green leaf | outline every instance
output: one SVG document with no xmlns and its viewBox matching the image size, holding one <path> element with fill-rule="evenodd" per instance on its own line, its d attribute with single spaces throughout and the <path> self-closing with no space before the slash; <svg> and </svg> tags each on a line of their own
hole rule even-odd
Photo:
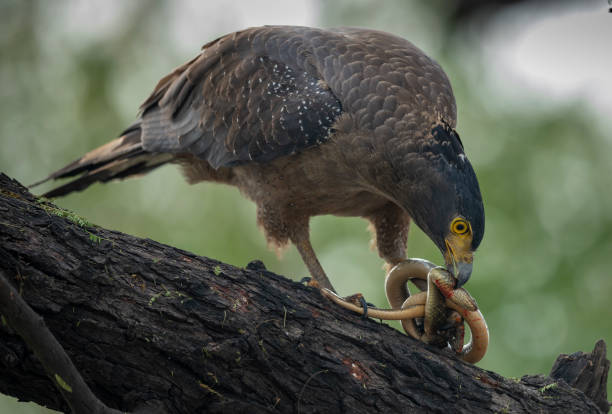
<svg viewBox="0 0 612 414">
<path fill-rule="evenodd" d="M 54 377 L 59 386 L 68 392 L 72 393 L 72 387 L 67 383 L 57 374 L 55 374 Z"/>
</svg>

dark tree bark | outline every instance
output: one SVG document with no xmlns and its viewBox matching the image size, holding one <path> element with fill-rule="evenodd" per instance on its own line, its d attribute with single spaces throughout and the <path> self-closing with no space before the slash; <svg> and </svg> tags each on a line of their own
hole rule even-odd
<svg viewBox="0 0 612 414">
<path fill-rule="evenodd" d="M 0 174 L 0 267 L 17 290 L 46 323 L 96 396 L 109 407 L 130 412 L 147 406 L 171 413 L 217 412 L 354 412 L 455 412 L 464 413 L 497 412 L 513 413 L 558 412 L 590 413 L 608 410 L 605 392 L 608 368 L 603 341 L 599 343 L 593 355 L 577 354 L 556 360 L 555 378 L 541 375 L 512 380 L 463 362 L 443 350 L 424 345 L 383 324 L 361 318 L 328 302 L 316 291 L 265 270 L 262 264 L 253 261 L 245 270 L 151 241 L 93 226 L 74 215 L 33 197 L 21 185 Z M 35 356 L 11 327 L 4 323 L 0 331 L 0 392 L 63 411 L 69 408 Z M 561 369 L 568 362 L 573 368 Z"/>
</svg>

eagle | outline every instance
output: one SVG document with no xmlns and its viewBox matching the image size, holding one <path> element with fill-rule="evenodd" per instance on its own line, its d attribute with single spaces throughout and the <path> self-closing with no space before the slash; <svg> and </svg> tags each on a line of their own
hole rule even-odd
<svg viewBox="0 0 612 414">
<path fill-rule="evenodd" d="M 309 220 L 316 215 L 357 216 L 370 221 L 379 255 L 390 267 L 406 259 L 406 244 L 411 220 L 437 245 L 459 288 L 472 274 L 473 256 L 484 234 L 484 208 L 477 178 L 456 130 L 456 105 L 450 82 L 440 66 L 409 41 L 385 32 L 356 28 L 325 29 L 285 26 L 263 26 L 232 33 L 205 44 L 197 56 L 162 78 L 141 106 L 138 119 L 117 138 L 79 158 L 42 180 L 73 178 L 43 195 L 48 198 L 56 197 L 85 189 L 92 184 L 144 174 L 168 163 L 179 165 L 189 183 L 211 181 L 235 186 L 257 205 L 257 219 L 270 245 L 281 247 L 293 242 L 315 282 L 321 287 L 334 290 L 310 243 Z"/>
</svg>

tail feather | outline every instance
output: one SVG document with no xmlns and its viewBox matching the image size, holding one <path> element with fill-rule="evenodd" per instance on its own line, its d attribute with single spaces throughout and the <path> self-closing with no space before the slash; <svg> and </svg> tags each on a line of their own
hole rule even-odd
<svg viewBox="0 0 612 414">
<path fill-rule="evenodd" d="M 170 161 L 175 157 L 171 154 L 146 152 L 142 147 L 140 125 L 136 124 L 129 128 L 118 138 L 100 147 L 93 150 L 64 167 L 54 172 L 44 179 L 29 186 L 33 187 L 48 181 L 56 179 L 80 176 L 43 194 L 44 197 L 52 198 L 83 190 L 95 182 L 105 182 L 115 179 L 121 179 L 146 173 Z"/>
</svg>

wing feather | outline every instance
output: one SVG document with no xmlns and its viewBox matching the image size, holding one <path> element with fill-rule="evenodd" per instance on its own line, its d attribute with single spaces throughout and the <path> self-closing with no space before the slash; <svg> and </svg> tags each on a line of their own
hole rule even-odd
<svg viewBox="0 0 612 414">
<path fill-rule="evenodd" d="M 207 161 L 215 168 L 253 161 L 266 162 L 328 140 L 333 124 L 343 111 L 339 100 L 326 85 L 312 60 L 312 51 L 307 39 L 318 29 L 298 28 L 271 28 L 265 27 L 242 31 L 223 37 L 204 46 L 201 54 L 160 81 L 151 95 L 142 106 L 141 126 L 143 148 L 150 152 L 191 153 Z"/>
<path fill-rule="evenodd" d="M 50 194 L 62 194 L 84 188 L 93 182 L 125 177 L 145 172 L 186 155 L 193 155 L 207 161 L 214 168 L 257 162 L 266 162 L 325 142 L 333 136 L 335 122 L 344 114 L 342 131 L 347 132 L 349 127 L 358 130 L 354 136 L 368 139 L 352 140 L 369 148 L 375 143 L 380 144 L 388 158 L 399 157 L 398 146 L 407 146 L 416 153 L 438 142 L 431 138 L 430 128 L 443 121 L 452 129 L 456 122 L 456 107 L 450 84 L 439 65 L 406 40 L 386 33 L 362 29 L 343 28 L 327 30 L 302 27 L 271 26 L 249 29 L 224 36 L 205 45 L 200 54 L 161 79 L 152 93 L 141 106 L 140 119 L 119 138 L 89 153 L 51 175 L 47 179 L 82 176 Z"/>
</svg>

